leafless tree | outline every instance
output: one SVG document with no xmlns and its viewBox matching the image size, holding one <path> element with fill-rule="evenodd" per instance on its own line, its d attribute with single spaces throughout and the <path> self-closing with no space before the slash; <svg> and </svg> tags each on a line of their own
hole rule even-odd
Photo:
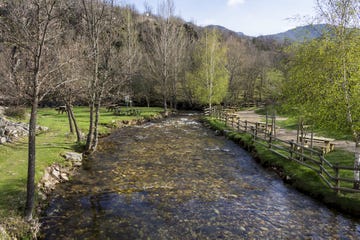
<svg viewBox="0 0 360 240">
<path fill-rule="evenodd" d="M 61 68 L 70 61 L 61 62 L 58 58 L 57 53 L 63 32 L 64 32 L 60 23 L 60 17 L 63 12 L 62 7 L 63 1 L 55 0 L 17 0 L 15 1 L 3 1 L 1 5 L 0 28 L 0 32 L 12 58 L 9 71 L 7 85 L 8 90 L 20 91 L 27 99 L 31 106 L 31 111 L 29 125 L 28 160 L 27 195 L 25 210 L 25 216 L 26 220 L 31 220 L 34 207 L 35 195 L 36 131 L 37 114 L 38 104 L 49 92 L 64 84 L 60 79 L 56 77 Z"/>
<path fill-rule="evenodd" d="M 145 40 L 144 40 L 146 52 L 146 56 L 149 72 L 153 79 L 159 82 L 160 89 L 159 90 L 162 96 L 162 99 L 165 115 L 168 111 L 169 92 L 171 88 L 171 80 L 175 78 L 174 73 L 178 74 L 178 70 L 174 70 L 179 67 L 176 61 L 178 61 L 180 56 L 177 52 L 179 45 L 178 46 L 179 36 L 183 35 L 183 28 L 177 24 L 174 17 L 174 4 L 172 0 L 164 0 L 158 7 L 158 17 L 152 25 L 150 21 L 148 32 L 144 36 Z"/>
<path fill-rule="evenodd" d="M 98 128 L 100 113 L 100 107 L 105 87 L 111 79 L 111 69 L 110 65 L 112 60 L 112 40 L 113 38 L 112 23 L 114 19 L 113 12 L 114 7 L 113 0 L 81 0 L 83 14 L 83 18 L 85 25 L 85 30 L 86 42 L 88 45 L 88 57 L 91 75 L 88 86 L 90 113 L 90 119 L 89 130 L 86 143 L 86 150 L 89 152 L 95 151 L 98 143 Z"/>
<path fill-rule="evenodd" d="M 228 48 L 228 61 L 227 68 L 229 72 L 230 79 L 229 80 L 229 91 L 226 100 L 226 104 L 238 104 L 239 100 L 242 93 L 242 87 L 241 89 L 242 84 L 243 78 L 242 79 L 243 73 L 244 63 L 247 57 L 246 52 L 247 49 L 245 41 L 237 37 L 232 36 L 227 39 L 226 43 Z"/>
</svg>

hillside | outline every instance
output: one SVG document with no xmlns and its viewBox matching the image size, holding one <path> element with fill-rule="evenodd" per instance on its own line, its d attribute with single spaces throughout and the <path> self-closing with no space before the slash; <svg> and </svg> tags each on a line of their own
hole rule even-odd
<svg viewBox="0 0 360 240">
<path fill-rule="evenodd" d="M 242 37 L 251 37 L 246 35 L 242 32 L 236 32 L 229 29 L 225 27 L 218 25 L 209 25 L 204 28 L 214 29 L 214 28 L 226 34 L 227 35 L 236 35 Z"/>
<path fill-rule="evenodd" d="M 285 32 L 271 35 L 266 35 L 261 37 L 270 38 L 280 42 L 283 42 L 287 40 L 293 42 L 301 42 L 305 40 L 310 40 L 315 38 L 319 38 L 324 32 L 327 28 L 327 24 L 319 24 L 315 25 L 308 25 L 294 28 Z"/>
<path fill-rule="evenodd" d="M 327 28 L 327 24 L 317 24 L 315 25 L 309 25 L 297 27 L 293 29 L 291 29 L 285 32 L 270 35 L 266 35 L 260 36 L 258 38 L 266 39 L 270 39 L 283 43 L 284 41 L 297 42 L 303 42 L 301 41 L 317 38 L 321 36 Z M 209 25 L 205 27 L 208 28 L 215 28 L 226 34 L 239 35 L 237 36 L 244 37 L 255 38 L 257 37 L 250 36 L 245 35 L 243 32 L 236 32 L 219 25 Z"/>
</svg>

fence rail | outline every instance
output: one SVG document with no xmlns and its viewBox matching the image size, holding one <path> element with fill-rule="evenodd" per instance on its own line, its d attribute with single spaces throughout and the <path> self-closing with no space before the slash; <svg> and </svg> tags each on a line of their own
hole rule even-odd
<svg viewBox="0 0 360 240">
<path fill-rule="evenodd" d="M 359 182 L 354 179 L 349 177 L 354 171 L 360 171 L 360 168 L 357 168 L 349 166 L 341 166 L 337 164 L 333 164 L 326 159 L 324 151 L 317 150 L 306 145 L 298 143 L 293 140 L 287 141 L 276 137 L 275 127 L 274 124 L 265 123 L 242 120 L 240 116 L 231 110 L 216 108 L 205 109 L 205 115 L 212 116 L 225 123 L 226 126 L 232 128 L 240 133 L 246 133 L 251 135 L 254 142 L 260 144 L 279 156 L 288 160 L 293 161 L 312 170 L 318 174 L 328 187 L 332 189 L 338 193 L 341 192 L 360 193 L 359 189 L 354 188 Z"/>
</svg>

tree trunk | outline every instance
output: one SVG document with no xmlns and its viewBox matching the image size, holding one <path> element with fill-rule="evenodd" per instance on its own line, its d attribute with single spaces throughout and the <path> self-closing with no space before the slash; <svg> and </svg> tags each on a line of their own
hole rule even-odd
<svg viewBox="0 0 360 240">
<path fill-rule="evenodd" d="M 148 109 L 150 106 L 150 101 L 148 96 L 146 95 L 145 97 Z"/>
<path fill-rule="evenodd" d="M 70 114 L 71 108 L 71 107 L 68 103 L 64 103 L 66 104 L 66 113 L 68 117 L 68 118 L 70 133 L 73 134 L 74 132 L 73 122 Z"/>
<path fill-rule="evenodd" d="M 163 99 L 163 101 L 164 113 L 166 117 L 168 114 L 167 99 L 165 94 L 164 92 Z"/>
<path fill-rule="evenodd" d="M 30 118 L 29 125 L 28 150 L 28 164 L 27 187 L 27 193 L 25 209 L 25 218 L 28 222 L 31 220 L 35 202 L 35 174 L 36 152 L 36 126 L 37 118 L 38 98 L 36 93 L 32 101 L 32 105 Z"/>
<path fill-rule="evenodd" d="M 91 151 L 91 146 L 93 142 L 94 132 L 94 110 L 95 106 L 94 105 L 94 101 L 91 101 L 90 106 L 90 114 L 89 121 L 90 121 L 89 125 L 89 129 L 87 137 L 86 146 L 86 151 L 89 152 Z"/>
<path fill-rule="evenodd" d="M 357 138 L 355 145 L 355 153 L 354 168 L 359 169 L 360 167 L 360 145 L 359 138 Z M 358 170 L 354 170 L 354 180 L 357 182 L 354 182 L 354 189 L 360 189 L 360 171 Z"/>
<path fill-rule="evenodd" d="M 72 121 L 74 126 L 77 138 L 77 143 L 80 143 L 81 141 L 81 133 L 76 120 L 73 110 L 71 106 L 71 105 L 72 104 L 66 103 L 68 111 L 68 113 L 70 117 L 70 121 Z"/>
<path fill-rule="evenodd" d="M 91 146 L 91 151 L 95 151 L 97 147 L 98 143 L 98 127 L 100 115 L 100 104 L 98 101 L 95 106 L 95 116 L 94 129 L 94 133 L 93 140 Z"/>
</svg>

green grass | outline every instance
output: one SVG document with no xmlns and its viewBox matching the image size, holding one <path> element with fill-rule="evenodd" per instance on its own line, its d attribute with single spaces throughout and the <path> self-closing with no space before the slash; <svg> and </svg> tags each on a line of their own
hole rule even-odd
<svg viewBox="0 0 360 240">
<path fill-rule="evenodd" d="M 344 140 L 353 141 L 353 137 L 351 133 L 349 131 L 342 129 L 332 127 L 320 126 L 313 126 L 314 128 L 312 130 L 315 134 L 320 136 L 337 139 L 338 140 Z M 281 117 L 285 117 L 288 119 L 284 120 L 276 120 L 276 125 L 281 128 L 293 130 L 297 130 L 298 128 L 299 120 L 299 116 L 295 114 L 297 113 L 288 114 L 284 114 L 283 111 Z M 263 122 L 266 117 L 267 110 L 270 113 L 277 110 L 276 108 L 269 107 L 268 109 L 264 108 L 256 108 L 254 112 L 260 115 L 264 115 L 262 120 Z M 305 122 L 305 125 L 312 125 L 310 124 Z M 276 116 L 279 117 L 279 115 Z"/>
<path fill-rule="evenodd" d="M 360 216 L 360 193 L 342 193 L 338 194 L 333 190 L 329 188 L 316 172 L 296 162 L 281 157 L 262 145 L 252 141 L 252 137 L 248 134 L 239 133 L 225 126 L 225 124 L 220 121 L 213 118 L 204 118 L 204 121 L 208 123 L 214 130 L 221 131 L 231 139 L 239 144 L 246 149 L 250 151 L 256 160 L 265 167 L 276 170 L 283 179 L 297 189 L 321 201 L 331 207 L 333 207 L 348 214 L 356 216 Z M 345 151 L 337 150 L 326 155 L 326 159 L 333 164 L 338 164 L 344 166 L 353 166 L 353 154 Z M 352 171 L 344 171 L 339 174 L 341 174 L 341 177 L 346 177 L 351 179 L 353 175 Z M 343 185 L 344 186 L 352 187 L 350 183 Z"/>
<path fill-rule="evenodd" d="M 20 219 L 24 210 L 26 191 L 27 163 L 27 137 L 15 142 L 15 143 L 0 145 L 0 167 L 1 171 L 0 178 L 0 225 L 5 225 L 11 219 Z M 53 108 L 41 108 L 38 112 L 38 125 L 49 127 L 49 131 L 39 134 L 36 139 L 36 182 L 41 178 L 46 167 L 54 163 L 64 164 L 64 160 L 60 155 L 65 152 L 72 151 L 77 148 L 76 137 L 69 133 L 68 119 L 66 114 L 58 114 Z M 106 134 L 112 131 L 111 127 L 115 126 L 117 121 L 129 120 L 143 118 L 148 118 L 158 114 L 163 110 L 160 108 L 138 108 L 142 114 L 136 117 L 128 116 L 116 116 L 111 112 L 107 112 L 105 108 L 101 108 L 100 115 L 100 133 Z M 87 133 L 89 122 L 89 109 L 86 107 L 74 107 L 74 111 L 79 127 L 83 133 Z"/>
</svg>

